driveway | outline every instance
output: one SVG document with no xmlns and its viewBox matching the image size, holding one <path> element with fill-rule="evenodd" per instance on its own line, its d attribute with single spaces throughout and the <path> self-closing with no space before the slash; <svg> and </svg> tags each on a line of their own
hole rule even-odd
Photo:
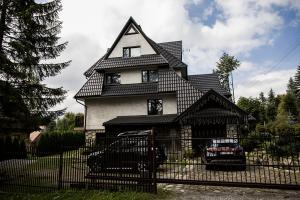
<svg viewBox="0 0 300 200">
<path fill-rule="evenodd" d="M 215 200 L 248 200 L 252 199 L 263 200 L 270 200 L 268 199 L 277 200 L 281 200 L 285 199 L 292 200 L 300 200 L 300 191 L 290 190 L 265 189 L 253 188 L 224 187 L 216 186 L 201 186 L 181 185 L 179 184 L 175 185 L 165 184 L 161 184 L 160 187 L 166 190 L 172 191 L 175 195 L 170 199 L 173 200 Z"/>
</svg>

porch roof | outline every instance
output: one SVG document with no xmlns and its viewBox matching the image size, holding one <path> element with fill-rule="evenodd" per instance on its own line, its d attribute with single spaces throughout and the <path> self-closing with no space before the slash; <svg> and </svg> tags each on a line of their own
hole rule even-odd
<svg viewBox="0 0 300 200">
<path fill-rule="evenodd" d="M 117 117 L 103 123 L 104 126 L 121 125 L 153 125 L 170 124 L 174 123 L 174 120 L 177 116 L 177 114 L 168 114 L 164 115 L 145 115 L 125 116 L 117 116 Z"/>
</svg>

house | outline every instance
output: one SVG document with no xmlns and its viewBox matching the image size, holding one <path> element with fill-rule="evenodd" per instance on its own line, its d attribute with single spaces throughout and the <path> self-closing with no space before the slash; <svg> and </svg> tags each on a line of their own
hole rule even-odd
<svg viewBox="0 0 300 200">
<path fill-rule="evenodd" d="M 115 135 L 123 131 L 142 129 L 156 128 L 159 137 L 183 137 L 188 138 L 201 137 L 228 136 L 229 133 L 237 135 L 239 125 L 247 123 L 247 114 L 236 106 L 230 99 L 231 94 L 221 87 L 217 74 L 210 74 L 188 75 L 188 67 L 182 60 L 182 41 L 157 43 L 150 39 L 132 17 L 130 17 L 113 44 L 101 58 L 84 73 L 87 79 L 85 83 L 75 96 L 75 99 L 83 104 L 85 108 L 85 114 L 84 129 L 86 133 L 86 139 L 99 140 L 106 135 Z"/>
</svg>

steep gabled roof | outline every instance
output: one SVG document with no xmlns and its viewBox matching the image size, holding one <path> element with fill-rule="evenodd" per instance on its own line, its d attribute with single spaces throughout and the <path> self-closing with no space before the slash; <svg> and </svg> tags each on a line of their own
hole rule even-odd
<svg viewBox="0 0 300 200">
<path fill-rule="evenodd" d="M 84 75 L 87 77 L 91 76 L 93 73 L 93 72 L 96 68 L 102 61 L 103 60 L 106 54 L 104 54 L 104 56 L 103 56 L 98 60 L 97 61 L 97 62 L 92 65 L 89 69 L 84 72 Z"/>
<path fill-rule="evenodd" d="M 186 71 L 187 65 L 182 62 L 182 41 L 178 41 L 159 43 L 158 44 L 145 35 L 141 28 L 135 21 L 132 17 L 130 17 L 111 47 L 103 57 L 101 58 L 83 74 L 88 77 L 92 74 L 94 70 L 101 69 L 106 69 L 137 66 L 150 65 L 156 65 L 167 64 L 173 68 L 184 68 L 183 75 L 186 78 Z M 121 58 L 109 58 L 109 56 L 118 43 L 122 37 L 130 27 L 134 27 L 145 39 L 157 54 L 144 55 L 137 57 L 128 58 L 124 59 L 120 57 Z"/>
<path fill-rule="evenodd" d="M 142 34 L 142 35 L 147 41 L 150 45 L 157 54 L 159 53 L 157 49 L 151 44 L 150 44 L 149 39 L 142 30 L 141 28 L 131 16 L 121 31 L 111 47 L 108 51 L 105 57 L 105 59 L 107 59 L 111 53 L 118 43 L 119 41 L 126 32 L 129 27 L 133 24 L 136 28 L 138 32 Z"/>
<path fill-rule="evenodd" d="M 157 43 L 158 45 L 167 51 L 179 60 L 182 61 L 182 41 L 173 41 L 169 42 Z"/>
<path fill-rule="evenodd" d="M 102 94 L 102 90 L 104 78 L 104 74 L 103 73 L 99 73 L 96 71 L 93 72 L 93 73 L 87 81 L 77 93 L 75 96 L 75 98 L 85 97 L 90 96 L 99 96 Z"/>
<path fill-rule="evenodd" d="M 221 86 L 218 76 L 216 75 L 218 74 L 211 73 L 213 74 L 206 74 L 190 75 L 188 76 L 188 80 L 190 83 L 192 85 L 199 90 L 205 92 L 210 91 L 208 90 L 212 89 L 225 96 L 230 96 L 232 95 Z"/>
<path fill-rule="evenodd" d="M 167 60 L 162 56 L 159 54 L 152 54 L 150 55 L 144 55 L 137 57 L 132 57 L 124 59 L 125 58 L 120 57 L 104 59 L 100 62 L 99 62 L 95 68 L 96 70 L 99 69 L 113 69 L 125 67 L 134 67 L 141 66 L 160 65 L 164 65 L 168 64 Z"/>
</svg>

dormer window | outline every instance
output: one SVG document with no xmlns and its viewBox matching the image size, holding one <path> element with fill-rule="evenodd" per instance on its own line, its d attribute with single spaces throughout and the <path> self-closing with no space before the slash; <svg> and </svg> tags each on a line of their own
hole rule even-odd
<svg viewBox="0 0 300 200">
<path fill-rule="evenodd" d="M 139 46 L 134 46 L 136 47 L 124 47 L 123 50 L 123 58 L 136 57 L 141 56 L 141 50 Z"/>
<path fill-rule="evenodd" d="M 109 84 L 119 84 L 121 83 L 120 78 L 120 74 L 116 73 L 109 73 L 107 74 L 106 75 L 106 83 Z"/>
<path fill-rule="evenodd" d="M 148 102 L 148 115 L 162 115 L 163 113 L 163 103 L 162 99 L 149 99 Z"/>
<path fill-rule="evenodd" d="M 150 82 L 158 82 L 158 71 L 156 70 L 143 70 L 142 73 L 142 81 L 143 83 Z"/>
</svg>

